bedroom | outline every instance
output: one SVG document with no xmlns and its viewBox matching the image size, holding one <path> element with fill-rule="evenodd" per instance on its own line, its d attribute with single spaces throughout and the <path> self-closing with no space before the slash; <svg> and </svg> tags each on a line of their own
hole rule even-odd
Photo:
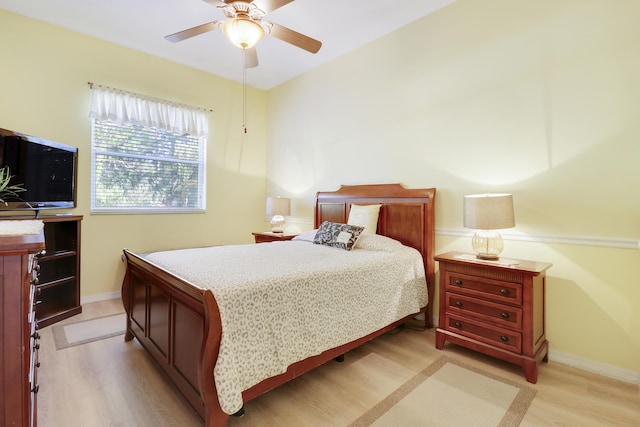
<svg viewBox="0 0 640 427">
<path fill-rule="evenodd" d="M 437 187 L 436 222 L 436 251 L 469 250 L 469 230 L 462 228 L 462 196 L 491 190 L 514 193 L 517 227 L 505 233 L 505 256 L 552 262 L 547 285 L 547 316 L 550 359 L 638 384 L 640 368 L 640 314 L 635 306 L 640 299 L 637 277 L 640 273 L 640 203 L 635 190 L 640 183 L 638 170 L 640 123 L 637 41 L 640 6 L 636 1 L 542 1 L 460 1 L 307 74 L 266 92 L 249 88 L 250 133 L 241 134 L 241 85 L 125 48 L 0 10 L 3 68 L 0 83 L 0 126 L 64 142 L 80 149 L 78 214 L 83 214 L 82 295 L 84 301 L 118 297 L 124 268 L 119 257 L 124 246 L 140 250 L 252 242 L 251 232 L 265 229 L 264 200 L 268 194 L 292 197 L 291 226 L 304 230 L 312 227 L 313 197 L 316 191 L 337 189 L 341 184 L 400 182 L 409 188 Z M 211 107 L 206 215 L 89 215 L 90 123 L 87 117 L 91 95 L 87 80 L 189 104 Z M 425 40 L 418 55 L 407 39 Z M 359 154 L 345 162 L 344 151 Z"/>
</svg>

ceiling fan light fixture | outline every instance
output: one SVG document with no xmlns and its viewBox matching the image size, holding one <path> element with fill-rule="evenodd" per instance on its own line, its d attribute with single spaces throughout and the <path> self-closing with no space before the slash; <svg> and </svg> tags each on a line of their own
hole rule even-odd
<svg viewBox="0 0 640 427">
<path fill-rule="evenodd" d="M 247 17 L 243 16 L 237 16 L 239 17 L 227 19 L 222 25 L 222 29 L 225 34 L 234 45 L 242 49 L 249 49 L 255 46 L 264 36 L 265 32 L 261 25 Z"/>
</svg>

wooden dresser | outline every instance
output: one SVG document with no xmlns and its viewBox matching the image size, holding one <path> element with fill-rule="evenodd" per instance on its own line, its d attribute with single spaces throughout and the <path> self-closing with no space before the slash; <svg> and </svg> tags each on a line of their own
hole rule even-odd
<svg viewBox="0 0 640 427">
<path fill-rule="evenodd" d="M 41 328 L 45 327 L 82 312 L 80 274 L 81 258 L 81 222 L 84 216 L 80 215 L 57 214 L 59 215 L 43 215 L 36 218 L 44 223 L 45 253 L 39 257 L 40 273 L 40 279 L 37 288 L 39 302 L 36 308 L 36 315 L 38 323 Z M 0 217 L 3 220 L 33 220 L 33 217 L 27 215 L 19 217 Z"/>
<path fill-rule="evenodd" d="M 0 397 L 0 427 L 17 426 L 35 426 L 37 421 L 36 412 L 36 398 L 38 390 L 37 377 L 39 338 L 34 309 L 38 276 L 37 256 L 44 248 L 44 232 L 18 236 L 0 236 Z"/>
<path fill-rule="evenodd" d="M 508 265 L 498 262 L 481 261 L 459 252 L 450 252 L 434 257 L 439 263 L 440 278 L 439 323 L 436 333 L 436 348 L 442 349 L 446 340 L 523 367 L 527 381 L 536 384 L 538 363 L 548 359 L 548 343 L 545 330 L 545 281 L 546 271 L 553 264 L 515 259 L 518 264 Z"/>
</svg>

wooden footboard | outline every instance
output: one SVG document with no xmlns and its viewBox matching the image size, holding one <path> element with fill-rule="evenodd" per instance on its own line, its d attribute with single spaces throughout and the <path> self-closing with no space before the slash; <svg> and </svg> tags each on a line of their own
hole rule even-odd
<svg viewBox="0 0 640 427">
<path fill-rule="evenodd" d="M 161 268 L 149 263 L 130 251 L 124 250 L 127 267 L 122 289 L 122 298 L 127 317 L 125 340 L 136 338 L 147 351 L 158 366 L 205 422 L 207 426 L 225 426 L 229 416 L 220 410 L 213 374 L 221 337 L 221 325 L 219 311 L 211 291 L 198 289 L 167 272 Z"/>
</svg>

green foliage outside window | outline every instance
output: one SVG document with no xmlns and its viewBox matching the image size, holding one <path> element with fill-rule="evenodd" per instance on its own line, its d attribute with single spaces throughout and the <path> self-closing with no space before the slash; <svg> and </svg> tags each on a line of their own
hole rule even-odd
<svg viewBox="0 0 640 427">
<path fill-rule="evenodd" d="M 129 125 L 121 125 L 106 121 L 95 120 L 93 128 L 93 186 L 92 208 L 96 209 L 155 210 L 197 210 L 204 208 L 204 167 L 202 141 L 195 137 L 152 128 Z"/>
</svg>

